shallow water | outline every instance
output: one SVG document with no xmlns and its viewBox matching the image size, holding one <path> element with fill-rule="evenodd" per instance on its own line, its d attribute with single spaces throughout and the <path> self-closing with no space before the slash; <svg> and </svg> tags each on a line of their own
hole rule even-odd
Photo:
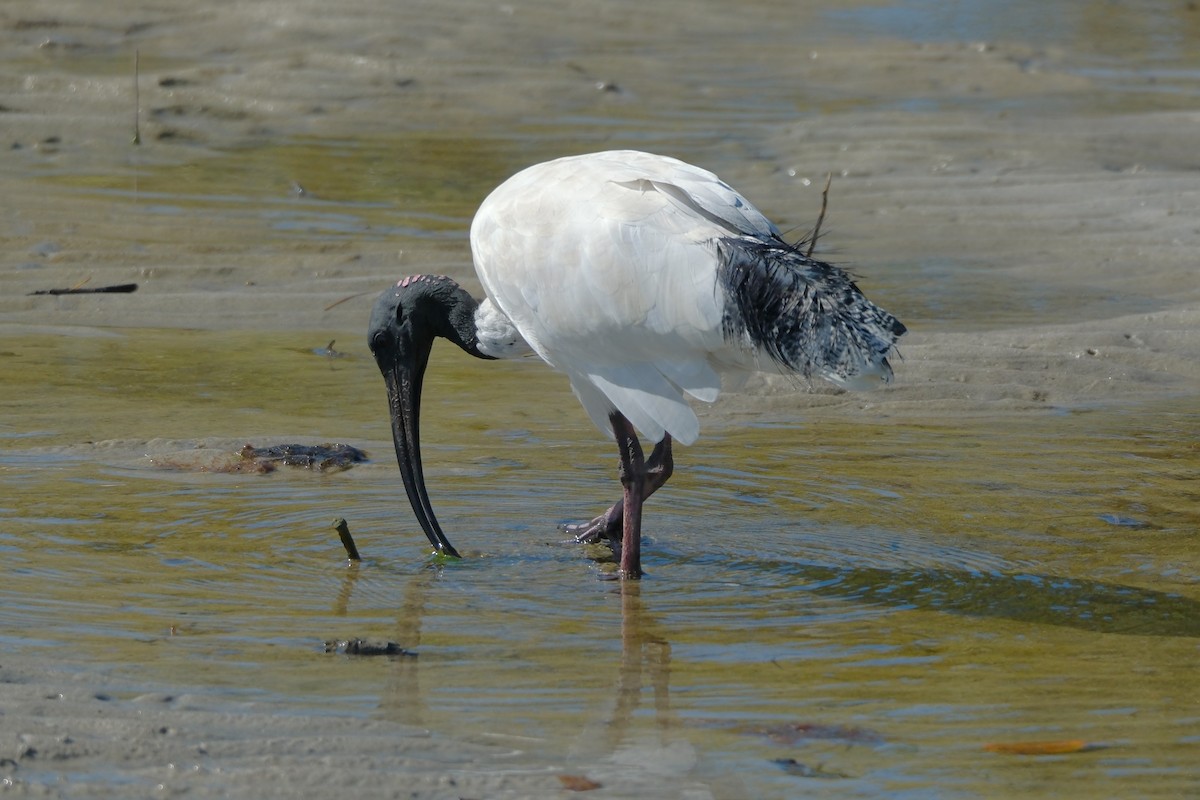
<svg viewBox="0 0 1200 800">
<path fill-rule="evenodd" d="M 1196 426 L 1195 411 L 1169 404 L 1131 419 L 1119 411 L 1033 412 L 1006 420 L 910 421 L 809 410 L 706 416 L 710 436 L 677 454 L 680 471 L 647 512 L 646 581 L 624 590 L 554 529 L 557 522 L 586 518 L 617 490 L 611 454 L 571 402 L 561 379 L 532 363 L 487 365 L 442 353 L 426 382 L 425 457 L 435 505 L 465 561 L 434 565 L 408 510 L 389 449 L 381 385 L 369 358 L 322 358 L 289 335 L 126 330 L 103 337 L 9 337 L 4 344 L 7 380 L 0 400 L 19 411 L 0 460 L 5 576 L 0 622 L 7 644 L 86 663 L 123 685 L 165 685 L 272 706 L 393 719 L 463 740 L 513 747 L 520 762 L 586 764 L 593 779 L 618 768 L 708 786 L 722 796 L 782 794 L 813 782 L 828 796 L 962 796 L 1002 781 L 1022 792 L 1053 784 L 1059 796 L 1171 795 L 1195 787 L 1196 712 L 1193 680 L 1200 644 L 1194 481 L 1200 453 L 1182 434 Z M 216 451 L 295 440 L 353 442 L 370 450 L 372 463 L 332 475 L 287 468 L 265 475 L 203 473 Z M 359 636 L 393 641 L 420 654 L 414 659 L 362 659 L 324 653 L 322 642 Z M 1088 753 L 1034 758 L 987 753 L 985 744 L 1069 738 L 1098 746 Z M 349 568 L 330 521 L 346 516 L 366 561 Z M 197 352 L 223 366 L 220 380 L 200 381 L 190 368 Z M 470 393 L 484 368 L 492 376 L 486 408 Z M 778 759 L 796 759 L 808 777 L 788 774 Z"/>
<path fill-rule="evenodd" d="M 216 705 L 397 720 L 455 741 L 511 747 L 514 769 L 553 768 L 607 781 L 632 771 L 669 796 L 765 797 L 1180 796 L 1200 789 L 1196 752 L 1200 742 L 1200 563 L 1195 399 L 1175 392 L 1124 403 L 1067 394 L 1006 405 L 890 406 L 888 392 L 844 403 L 822 395 L 732 397 L 702 415 L 705 438 L 677 454 L 678 473 L 647 510 L 646 581 L 623 588 L 555 527 L 588 518 L 616 497 L 615 458 L 558 377 L 533 363 L 480 364 L 439 346 L 428 380 L 423 443 L 433 505 L 465 561 L 435 564 L 408 508 L 390 450 L 382 384 L 361 339 L 369 297 L 398 274 L 435 269 L 469 279 L 464 231 L 480 197 L 515 168 L 550 154 L 612 146 L 640 146 L 734 169 L 792 232 L 804 231 L 818 208 L 806 171 L 822 172 L 825 142 L 778 132 L 800 122 L 859 125 L 866 111 L 947 133 L 931 145 L 985 170 L 1006 164 L 938 114 L 1102 114 L 1187 107 L 1200 79 L 1188 34 L 1199 13 L 1132 3 L 1140 33 L 1129 42 L 1130 17 L 1090 3 L 1065 3 L 1046 21 L 1043 4 L 963 5 L 947 16 L 917 2 L 866 7 L 834 5 L 794 26 L 755 27 L 791 4 L 756 4 L 726 27 L 695 22 L 686 47 L 663 50 L 654 26 L 633 31 L 618 13 L 580 43 L 547 34 L 587 96 L 549 93 L 544 109 L 517 95 L 506 124 L 429 133 L 428 119 L 333 136 L 299 128 L 230 138 L 162 145 L 93 164 L 68 136 L 58 156 L 14 151 L 12 165 L 39 192 L 5 218 L 18 261 L 5 278 L 35 283 L 65 273 L 139 279 L 139 294 L 102 299 L 129 327 L 93 320 L 96 298 L 0 297 L 11 328 L 0 337 L 0 642 L 102 678 L 127 698 L 158 689 L 196 694 Z M 1004 329 L 1153 312 L 1172 299 L 1069 278 L 1006 273 L 1006 256 L 961 238 L 896 246 L 860 212 L 880 197 L 869 157 L 835 201 L 829 245 L 871 262 L 862 284 L 919 334 Z M 369 450 L 372 463 L 328 475 L 286 468 L 267 475 L 213 472 L 243 446 L 341 440 Z M 917 75 L 979 41 L 995 43 L 1001 78 L 983 87 L 928 82 L 898 94 L 875 73 L 895 72 L 895 54 Z M 837 62 L 839 36 L 879 42 L 849 54 L 867 63 L 859 81 L 755 57 L 768 47 L 795 47 L 802 64 Z M 389 639 L 420 654 L 415 658 L 356 658 L 323 652 L 327 639 Z M 1086 752 L 1029 757 L 984 751 L 989 743 L 1086 740 Z M 53 68 L 121 74 L 124 52 L 55 59 Z M 330 522 L 345 516 L 366 560 L 349 567 Z M 1195 160 L 1185 148 L 1153 156 L 1174 168 Z M 1108 155 L 1087 150 L 1077 159 L 1097 170 Z M 891 144 L 925 158 L 915 135 Z M 480 70 L 481 95 L 504 82 Z M 342 359 L 319 355 L 331 339 Z M 169 124 L 187 133 L 187 112 Z"/>
</svg>

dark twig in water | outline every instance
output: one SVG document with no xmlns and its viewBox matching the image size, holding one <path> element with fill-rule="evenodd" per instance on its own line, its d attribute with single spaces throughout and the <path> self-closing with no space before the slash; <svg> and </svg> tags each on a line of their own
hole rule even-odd
<svg viewBox="0 0 1200 800">
<path fill-rule="evenodd" d="M 334 521 L 333 526 L 336 530 L 347 553 L 348 557 L 351 561 L 361 561 L 361 557 L 349 530 L 347 521 L 343 518 L 338 518 Z"/>
<path fill-rule="evenodd" d="M 806 257 L 811 257 L 816 245 L 826 213 L 828 201 L 828 197 L 831 186 L 832 178 L 832 172 L 829 172 L 822 193 L 822 201 L 818 217 L 811 236 L 809 240 L 809 245 L 805 254 Z"/>
<path fill-rule="evenodd" d="M 325 348 L 314 348 L 314 354 L 332 359 L 346 357 L 345 353 L 335 350 L 334 347 L 336 340 L 331 340 Z"/>
<path fill-rule="evenodd" d="M 57 295 L 80 294 L 119 293 L 131 293 L 137 290 L 139 284 L 133 283 L 127 284 L 120 284 L 101 287 L 87 288 L 74 287 L 63 289 L 53 289 L 32 291 L 29 295 Z"/>
</svg>

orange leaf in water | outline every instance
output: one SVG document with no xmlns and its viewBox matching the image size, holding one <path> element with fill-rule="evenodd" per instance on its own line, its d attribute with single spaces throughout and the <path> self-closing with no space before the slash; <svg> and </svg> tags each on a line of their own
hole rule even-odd
<svg viewBox="0 0 1200 800">
<path fill-rule="evenodd" d="M 991 743 L 984 745 L 984 749 L 991 752 L 1020 755 L 1049 755 L 1075 753 L 1095 749 L 1095 746 L 1084 740 L 1061 740 L 1057 741 L 1023 742 Z"/>
<path fill-rule="evenodd" d="M 584 776 L 568 775 L 558 775 L 558 778 L 566 790 L 579 792 L 597 789 L 602 787 L 601 783 L 592 780 Z"/>
</svg>

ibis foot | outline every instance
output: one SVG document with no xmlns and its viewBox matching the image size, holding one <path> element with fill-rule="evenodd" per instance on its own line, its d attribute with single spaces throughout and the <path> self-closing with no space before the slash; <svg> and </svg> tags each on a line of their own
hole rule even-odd
<svg viewBox="0 0 1200 800">
<path fill-rule="evenodd" d="M 622 535 L 623 511 L 623 500 L 622 500 L 589 522 L 566 524 L 559 525 L 559 529 L 573 536 L 575 542 L 582 544 L 606 544 L 616 552 L 619 548 Z"/>
<path fill-rule="evenodd" d="M 572 536 L 576 542 L 583 544 L 603 544 L 608 546 L 616 560 L 620 561 L 622 553 L 622 541 L 624 537 L 625 501 L 624 496 L 605 511 L 588 522 L 559 525 L 560 529 Z M 644 463 L 644 477 L 640 502 L 649 497 L 671 477 L 673 470 L 672 438 L 667 434 L 654 447 L 649 458 Z M 624 484 L 627 471 L 624 454 L 622 460 L 622 476 Z M 632 432 L 631 426 L 627 433 L 627 440 Z"/>
<path fill-rule="evenodd" d="M 624 499 L 622 498 L 601 514 L 587 522 L 560 524 L 559 529 L 571 535 L 578 544 L 607 544 L 618 558 L 623 531 Z M 652 495 L 655 491 L 666 483 L 673 473 L 673 458 L 670 435 L 668 434 L 654 448 L 646 464 L 646 481 L 643 499 Z"/>
</svg>

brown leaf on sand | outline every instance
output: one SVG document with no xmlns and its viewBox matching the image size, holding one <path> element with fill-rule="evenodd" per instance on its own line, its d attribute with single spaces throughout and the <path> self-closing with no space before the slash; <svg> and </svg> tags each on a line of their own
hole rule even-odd
<svg viewBox="0 0 1200 800">
<path fill-rule="evenodd" d="M 1098 749 L 1099 746 L 1086 741 L 1072 740 L 991 743 L 985 744 L 984 749 L 990 752 L 1018 755 L 1051 755 L 1075 753 Z"/>
<path fill-rule="evenodd" d="M 572 775 L 564 775 L 558 775 L 558 778 L 566 790 L 579 792 L 597 789 L 602 787 L 601 783 L 592 780 L 584 776 Z"/>
</svg>

